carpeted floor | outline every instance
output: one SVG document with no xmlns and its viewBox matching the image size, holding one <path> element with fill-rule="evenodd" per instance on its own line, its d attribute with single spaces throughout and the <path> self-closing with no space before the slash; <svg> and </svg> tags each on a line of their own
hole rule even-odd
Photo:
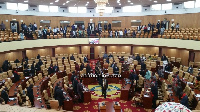
<svg viewBox="0 0 200 112">
<path fill-rule="evenodd" d="M 136 109 L 135 105 L 132 104 L 132 101 L 123 101 L 119 99 L 121 98 L 113 98 L 109 99 L 109 98 L 104 99 L 101 98 L 97 99 L 92 99 L 92 101 L 91 102 L 86 104 L 87 103 L 75 104 L 73 108 L 74 112 L 98 112 L 98 102 L 109 102 L 118 101 L 120 104 L 123 112 L 154 112 L 150 109 L 151 110 L 145 110 L 145 109 L 141 107 L 137 107 Z"/>
</svg>

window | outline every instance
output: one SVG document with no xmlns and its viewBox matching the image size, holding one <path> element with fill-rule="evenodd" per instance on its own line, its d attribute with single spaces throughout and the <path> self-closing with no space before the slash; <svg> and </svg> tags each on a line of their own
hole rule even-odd
<svg viewBox="0 0 200 112">
<path fill-rule="evenodd" d="M 195 8 L 196 8 L 200 7 L 200 0 L 196 0 L 195 4 Z"/>
<path fill-rule="evenodd" d="M 39 5 L 39 11 L 42 12 L 49 12 L 49 7 L 45 5 Z"/>
<path fill-rule="evenodd" d="M 112 13 L 113 11 L 113 7 L 106 7 L 105 9 L 105 13 Z"/>
<path fill-rule="evenodd" d="M 161 4 L 156 4 L 151 6 L 151 10 L 161 10 Z"/>
<path fill-rule="evenodd" d="M 162 4 L 162 10 L 171 10 L 172 8 L 172 3 L 168 3 L 166 4 Z"/>
<path fill-rule="evenodd" d="M 194 1 L 187 1 L 189 2 L 184 2 L 184 7 L 187 8 L 194 8 Z"/>
<path fill-rule="evenodd" d="M 78 11 L 77 12 L 77 7 L 69 7 L 69 13 L 77 13 Z"/>
<path fill-rule="evenodd" d="M 86 13 L 87 12 L 87 8 L 85 7 L 78 7 L 78 13 Z"/>
<path fill-rule="evenodd" d="M 122 11 L 123 9 L 123 12 L 141 12 L 142 10 L 142 6 L 141 5 L 137 5 L 135 6 L 127 6 L 123 7 Z"/>
<path fill-rule="evenodd" d="M 7 4 L 7 9 L 16 10 L 18 10 L 17 3 L 7 3 L 6 6 Z"/>
<path fill-rule="evenodd" d="M 28 10 L 28 4 L 26 4 L 18 3 L 18 10 L 24 11 Z"/>
<path fill-rule="evenodd" d="M 58 12 L 58 6 L 49 6 L 49 11 L 52 12 Z"/>
</svg>

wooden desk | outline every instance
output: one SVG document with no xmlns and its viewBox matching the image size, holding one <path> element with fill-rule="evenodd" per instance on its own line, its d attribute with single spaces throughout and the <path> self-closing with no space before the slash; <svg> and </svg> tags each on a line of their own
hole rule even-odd
<svg viewBox="0 0 200 112">
<path fill-rule="evenodd" d="M 150 85 L 150 81 L 149 80 L 145 80 L 144 83 L 144 94 L 142 98 L 143 98 L 143 105 L 145 109 L 151 109 L 152 107 L 152 100 L 153 98 L 150 93 L 151 93 Z M 147 92 L 147 90 L 148 90 L 148 91 Z"/>
<path fill-rule="evenodd" d="M 132 84 L 129 84 L 122 86 L 121 91 L 120 100 L 123 100 L 128 101 L 129 97 L 129 92 L 131 85 Z M 124 86 L 125 86 L 125 87 L 124 88 Z"/>
<path fill-rule="evenodd" d="M 120 104 L 118 105 L 120 106 L 115 106 L 114 102 L 105 102 L 106 105 L 103 106 L 101 101 L 100 103 L 99 101 L 98 106 L 98 112 L 122 112 Z"/>
<path fill-rule="evenodd" d="M 171 60 L 171 64 L 172 64 L 178 68 L 180 68 L 180 63 L 178 62 L 172 62 Z"/>
<path fill-rule="evenodd" d="M 129 71 L 122 71 L 121 74 L 122 74 L 122 78 L 129 78 Z M 119 74 L 120 74 L 120 73 L 119 72 Z"/>
<path fill-rule="evenodd" d="M 119 83 L 119 76 L 117 75 L 110 75 L 107 77 L 106 78 L 109 84 L 110 83 Z"/>
<path fill-rule="evenodd" d="M 11 88 L 9 90 L 9 96 L 10 98 L 15 97 L 16 97 L 17 93 L 18 93 L 17 89 L 19 85 L 21 85 L 23 90 L 26 86 L 26 83 L 29 79 L 30 78 L 32 77 L 25 77 L 25 78 L 13 84 Z"/>
<path fill-rule="evenodd" d="M 63 87 L 63 78 L 59 78 L 59 80 L 58 78 L 56 82 L 55 82 L 53 87 L 55 88 L 56 84 L 58 83 L 61 88 L 62 86 L 63 93 L 63 97 L 64 95 L 65 99 L 63 103 L 63 110 L 72 111 L 73 111 L 73 103 L 72 99 L 68 94 Z M 67 98 L 68 100 L 66 100 Z M 65 93 L 67 94 L 64 94 Z M 70 99 L 68 99 L 68 98 L 69 98 Z"/>
<path fill-rule="evenodd" d="M 84 96 L 84 103 L 88 103 L 91 102 L 91 95 L 90 91 L 85 91 L 83 92 Z"/>
<path fill-rule="evenodd" d="M 46 108 L 46 106 L 44 98 L 43 99 L 42 94 L 43 90 L 47 88 L 48 86 L 48 82 L 50 78 L 49 77 L 45 77 L 41 79 L 36 83 L 35 84 L 33 88 L 34 102 L 35 107 L 38 108 Z"/>
<path fill-rule="evenodd" d="M 23 72 L 23 67 L 21 66 L 17 66 L 19 67 L 13 68 L 13 71 L 22 72 Z"/>
<path fill-rule="evenodd" d="M 63 78 L 63 77 L 67 76 L 67 75 L 66 71 L 60 71 L 56 72 L 56 73 L 58 80 L 59 78 Z"/>
<path fill-rule="evenodd" d="M 85 75 L 82 77 L 83 83 L 84 85 L 88 85 L 94 83 L 95 83 L 97 78 L 90 75 Z"/>
</svg>

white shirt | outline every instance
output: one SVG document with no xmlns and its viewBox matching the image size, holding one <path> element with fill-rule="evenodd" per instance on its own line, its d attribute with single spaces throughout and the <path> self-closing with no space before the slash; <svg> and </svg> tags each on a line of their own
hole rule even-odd
<svg viewBox="0 0 200 112">
<path fill-rule="evenodd" d="M 110 31 L 110 36 L 112 36 L 112 31 Z"/>
<path fill-rule="evenodd" d="M 119 31 L 119 35 L 123 35 L 123 32 L 121 31 Z"/>
<path fill-rule="evenodd" d="M 56 33 L 57 31 L 57 29 L 53 29 L 53 32 Z"/>
<path fill-rule="evenodd" d="M 174 27 L 176 25 L 173 23 L 172 22 L 171 27 Z"/>
<path fill-rule="evenodd" d="M 38 27 L 36 26 L 38 25 L 34 24 L 35 27 Z"/>
<path fill-rule="evenodd" d="M 147 30 L 150 30 L 150 27 L 148 27 Z"/>
<path fill-rule="evenodd" d="M 59 31 L 59 28 L 56 28 L 57 31 Z"/>
</svg>

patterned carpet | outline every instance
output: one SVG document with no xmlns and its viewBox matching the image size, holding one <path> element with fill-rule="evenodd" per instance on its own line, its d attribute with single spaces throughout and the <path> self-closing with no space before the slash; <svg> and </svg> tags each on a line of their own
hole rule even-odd
<svg viewBox="0 0 200 112">
<path fill-rule="evenodd" d="M 88 103 L 75 104 L 73 108 L 74 112 L 98 112 L 98 102 L 109 102 L 118 101 L 120 104 L 123 112 L 154 112 L 150 109 L 151 110 L 145 110 L 145 109 L 141 107 L 137 107 L 137 109 L 134 104 L 133 106 L 131 101 L 123 101 L 119 99 L 121 98 L 114 98 L 110 99 L 108 98 L 104 99 L 100 98 L 98 99 L 92 99 L 92 101 Z"/>
<path fill-rule="evenodd" d="M 121 84 L 109 84 L 108 87 L 107 94 L 107 98 L 113 98 L 120 97 L 120 92 Z M 103 98 L 102 94 L 102 90 L 100 85 L 88 85 L 88 87 L 91 91 L 91 95 L 92 93 L 91 97 L 92 99 L 95 98 Z"/>
</svg>

